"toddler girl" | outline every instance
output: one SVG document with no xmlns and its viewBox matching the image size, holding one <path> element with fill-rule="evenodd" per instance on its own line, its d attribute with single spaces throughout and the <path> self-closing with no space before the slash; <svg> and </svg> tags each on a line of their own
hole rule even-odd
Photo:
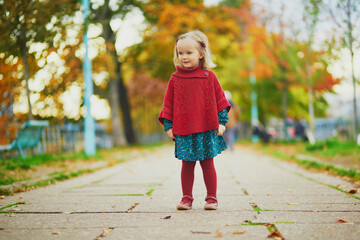
<svg viewBox="0 0 360 240">
<path fill-rule="evenodd" d="M 205 210 L 216 210 L 218 206 L 217 195 L 217 179 L 216 172 L 213 161 L 213 157 L 225 150 L 227 147 L 222 136 L 225 130 L 225 125 L 228 120 L 227 113 L 231 107 L 225 96 L 220 84 L 215 74 L 208 69 L 216 66 L 211 60 L 208 40 L 205 34 L 199 31 L 192 31 L 182 35 L 177 39 L 174 54 L 174 63 L 176 67 L 176 72 L 172 74 L 167 87 L 163 106 L 158 119 L 164 126 L 165 130 L 169 137 L 175 141 L 175 157 L 182 160 L 181 180 L 183 195 L 181 202 L 177 207 L 178 210 L 188 210 L 192 208 L 193 196 L 192 192 L 194 180 L 194 172 L 196 161 L 200 162 L 207 191 Z"/>
</svg>

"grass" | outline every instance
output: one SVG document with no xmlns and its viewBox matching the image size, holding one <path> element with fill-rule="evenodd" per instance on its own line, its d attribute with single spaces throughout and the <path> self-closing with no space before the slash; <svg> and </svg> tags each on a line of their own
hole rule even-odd
<svg viewBox="0 0 360 240">
<path fill-rule="evenodd" d="M 146 194 L 146 195 L 151 196 L 152 192 L 154 191 L 154 189 L 150 189 Z"/>
<path fill-rule="evenodd" d="M 306 152 L 309 153 L 326 157 L 347 156 L 355 154 L 359 154 L 360 154 L 360 146 L 358 145 L 354 142 L 342 142 L 335 139 L 327 139 L 329 140 L 316 142 L 315 144 L 306 144 Z M 360 156 L 358 155 L 358 159 L 360 162 Z"/>
<path fill-rule="evenodd" d="M 279 159 L 296 162 L 298 164 L 308 169 L 312 169 L 321 171 L 325 171 L 340 176 L 347 177 L 355 181 L 360 181 L 360 147 L 354 142 L 342 142 L 335 139 L 331 139 L 324 141 L 319 141 L 312 145 L 308 143 L 289 141 L 285 141 L 274 143 L 270 143 L 266 145 L 245 143 L 245 145 L 269 155 L 271 155 Z M 305 159 L 299 158 L 299 154 L 312 157 L 320 160 Z"/>
</svg>

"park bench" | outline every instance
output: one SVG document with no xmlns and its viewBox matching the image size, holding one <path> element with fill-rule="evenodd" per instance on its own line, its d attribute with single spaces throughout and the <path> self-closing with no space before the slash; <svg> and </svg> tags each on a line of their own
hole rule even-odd
<svg viewBox="0 0 360 240">
<path fill-rule="evenodd" d="M 41 134 L 44 127 L 49 126 L 49 122 L 45 120 L 40 121 L 38 120 L 31 120 L 26 122 L 25 122 L 22 127 L 20 132 L 17 137 L 11 144 L 5 145 L 0 145 L 0 154 L 1 152 L 10 151 L 16 149 L 18 150 L 22 158 L 26 157 L 23 150 L 28 149 L 32 149 L 33 151 L 33 148 L 38 146 L 40 141 Z"/>
</svg>

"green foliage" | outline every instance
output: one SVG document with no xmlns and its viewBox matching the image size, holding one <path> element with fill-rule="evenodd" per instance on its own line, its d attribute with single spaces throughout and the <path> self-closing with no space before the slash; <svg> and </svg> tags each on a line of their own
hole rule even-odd
<svg viewBox="0 0 360 240">
<path fill-rule="evenodd" d="M 224 6 L 236 8 L 239 8 L 240 6 L 240 4 L 245 0 L 223 0 L 218 4 L 221 6 L 223 5 Z"/>
<path fill-rule="evenodd" d="M 360 146 L 359 146 L 354 142 L 343 142 L 333 138 L 334 139 L 329 139 L 325 141 L 320 141 L 313 144 L 308 143 L 307 145 L 306 143 L 306 150 L 310 152 L 315 152 L 323 156 L 329 157 L 333 157 L 339 155 L 350 155 L 356 153 L 360 153 Z"/>
</svg>

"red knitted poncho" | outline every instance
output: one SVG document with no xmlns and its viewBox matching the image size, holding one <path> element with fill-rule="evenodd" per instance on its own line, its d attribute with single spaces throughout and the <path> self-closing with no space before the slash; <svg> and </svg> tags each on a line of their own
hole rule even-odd
<svg viewBox="0 0 360 240">
<path fill-rule="evenodd" d="M 180 135 L 187 135 L 217 129 L 219 124 L 218 121 L 218 113 L 226 108 L 229 111 L 231 107 L 225 96 L 220 84 L 215 74 L 211 71 L 203 69 L 200 65 L 192 69 L 188 69 L 177 66 L 177 71 L 173 73 L 168 84 L 164 100 L 163 106 L 158 118 L 161 124 L 164 124 L 164 118 L 173 121 L 173 134 Z"/>
</svg>

